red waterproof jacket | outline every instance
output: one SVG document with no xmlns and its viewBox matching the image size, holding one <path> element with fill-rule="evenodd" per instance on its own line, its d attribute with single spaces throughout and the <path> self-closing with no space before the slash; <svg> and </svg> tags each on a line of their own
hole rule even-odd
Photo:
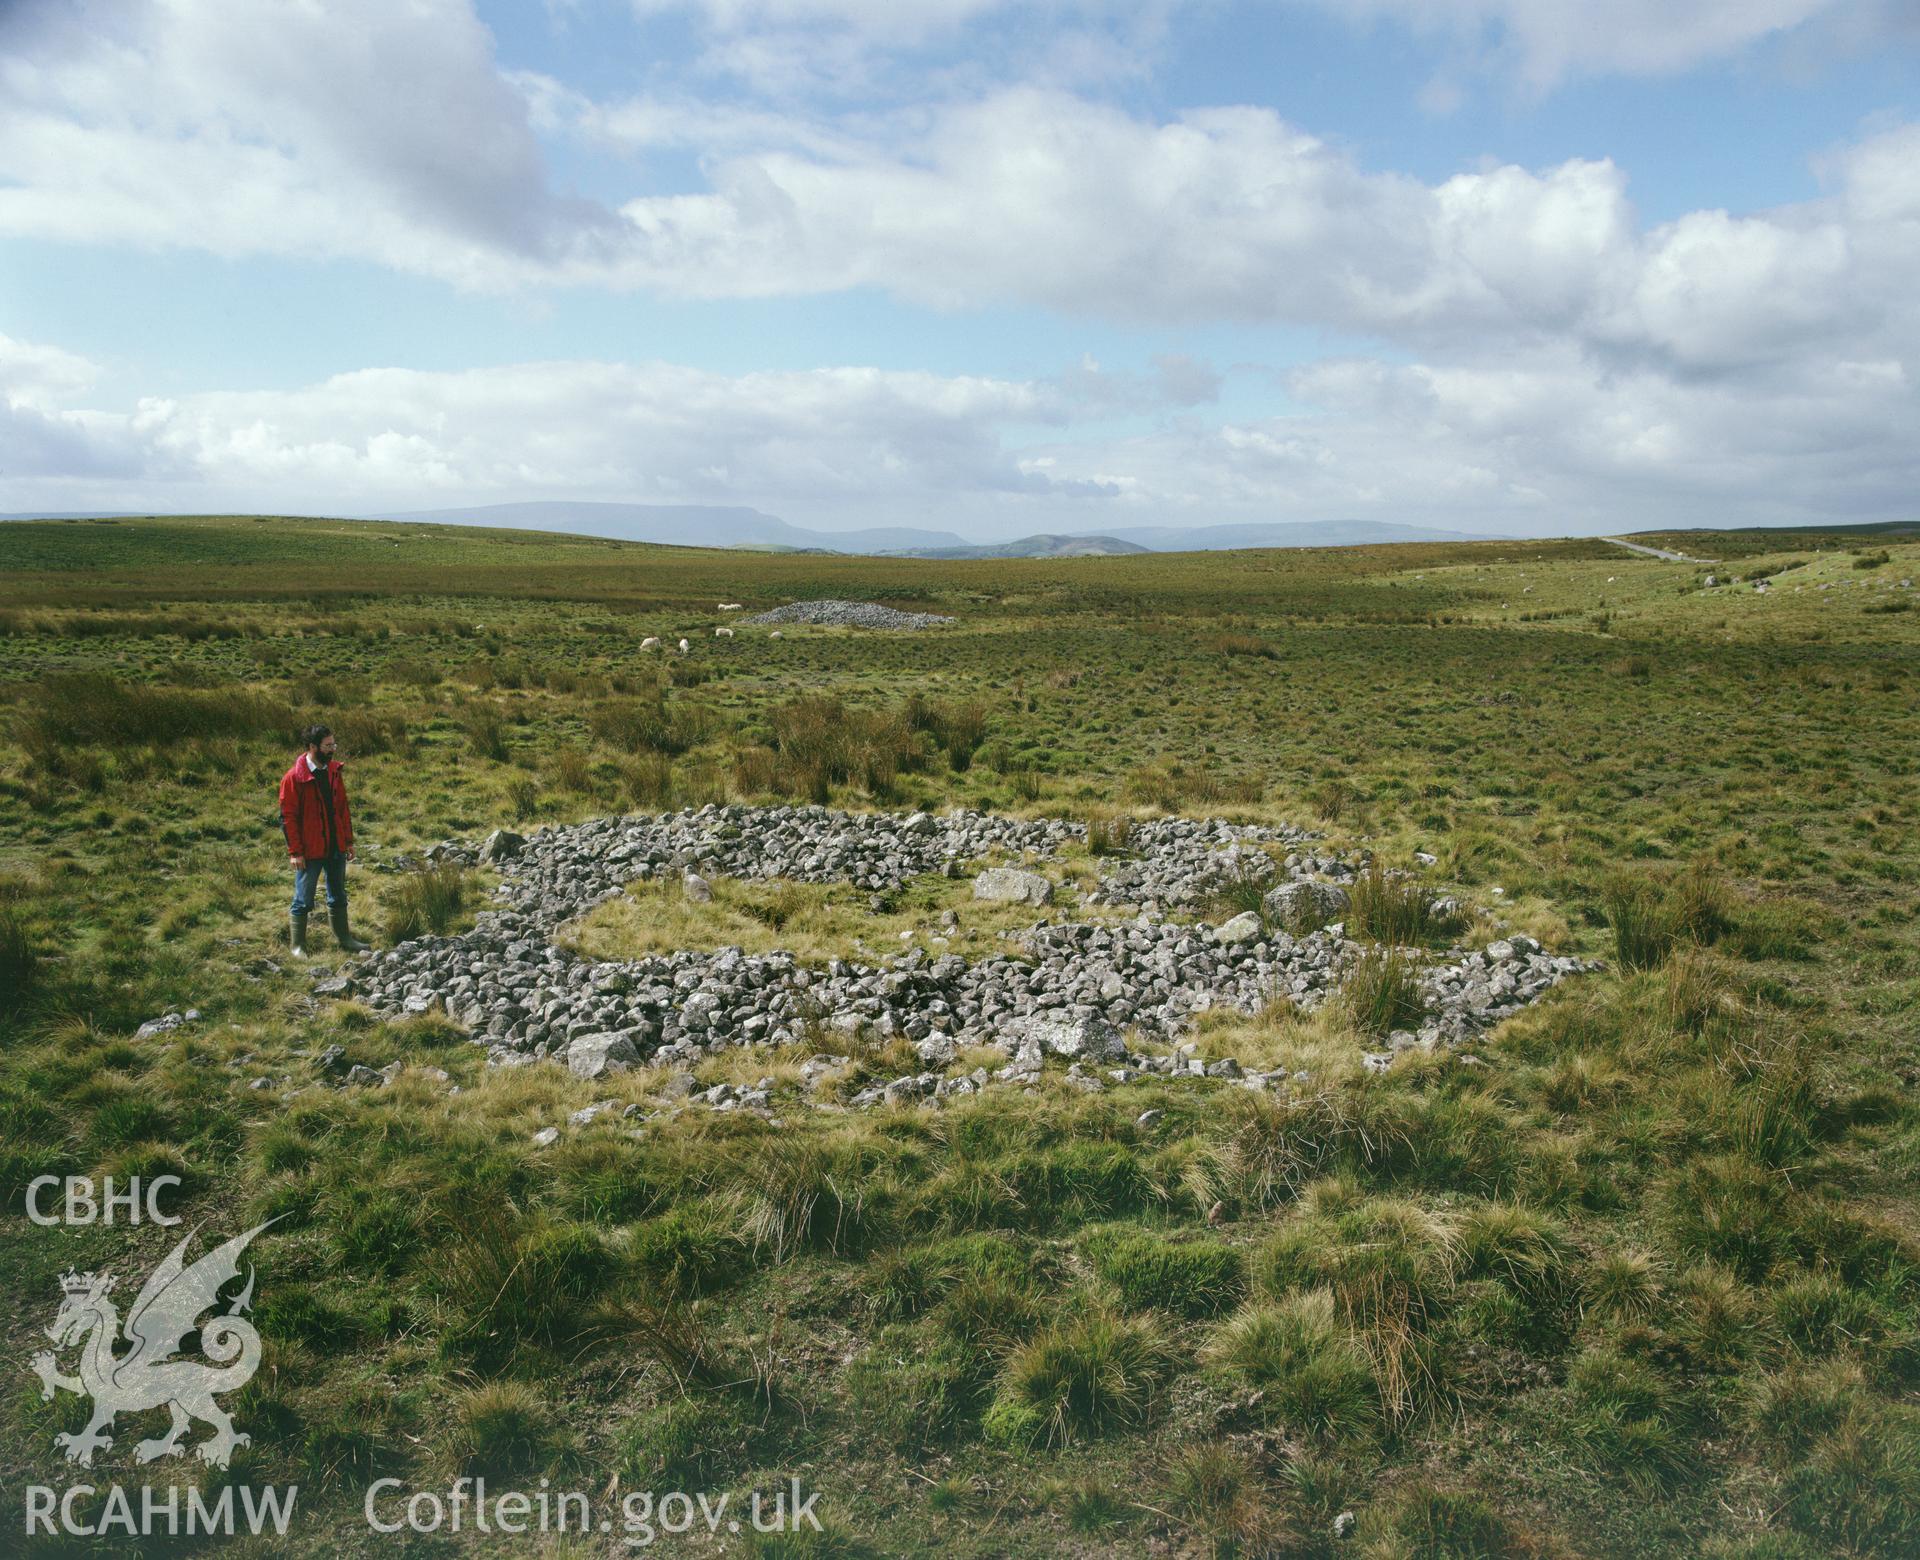
<svg viewBox="0 0 1920 1560">
<path fill-rule="evenodd" d="M 310 770 L 306 754 L 302 754 L 282 778 L 279 790 L 280 809 L 290 855 L 316 859 L 348 849 L 354 842 L 341 762 L 332 759 L 317 773 Z"/>
</svg>

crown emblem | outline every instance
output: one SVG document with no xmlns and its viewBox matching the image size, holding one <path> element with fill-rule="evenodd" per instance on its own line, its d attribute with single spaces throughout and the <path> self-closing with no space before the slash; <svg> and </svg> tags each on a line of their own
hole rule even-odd
<svg viewBox="0 0 1920 1560">
<path fill-rule="evenodd" d="M 83 1273 L 70 1269 L 59 1280 L 62 1290 L 69 1295 L 83 1295 L 97 1291 L 103 1294 L 110 1290 L 115 1280 L 110 1276 L 103 1277 L 93 1272 Z"/>
</svg>

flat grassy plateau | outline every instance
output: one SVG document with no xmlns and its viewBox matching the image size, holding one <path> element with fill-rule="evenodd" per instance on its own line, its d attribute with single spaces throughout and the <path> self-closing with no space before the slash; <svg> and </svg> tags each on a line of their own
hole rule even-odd
<svg viewBox="0 0 1920 1560">
<path fill-rule="evenodd" d="M 662 1552 L 824 1554 L 1897 1555 L 1920 1544 L 1920 1107 L 1916 668 L 1920 546 L 1881 538 L 1689 534 L 1664 540 L 1719 565 L 1660 562 L 1596 541 L 999 562 L 927 562 L 673 550 L 521 533 L 261 517 L 0 525 L 0 1254 L 12 1387 L 0 1399 L 0 1514 L 14 1527 L 29 1483 L 300 1485 L 290 1537 L 235 1541 L 230 1553 L 390 1554 L 361 1511 L 374 1478 L 441 1492 L 464 1473 L 510 1489 L 819 1491 L 823 1534 L 683 1540 Z M 608 1093 L 654 1108 L 664 1069 L 588 1084 L 552 1066 L 493 1072 L 451 1024 L 318 1001 L 284 954 L 288 877 L 273 796 L 298 724 L 318 717 L 340 734 L 360 839 L 355 916 L 377 940 L 466 924 L 487 899 L 488 875 L 381 870 L 443 838 L 726 800 L 934 809 L 955 804 L 1102 823 L 1163 811 L 1305 825 L 1423 875 L 1470 906 L 1480 941 L 1511 928 L 1608 961 L 1474 1044 L 1366 1074 L 1339 1012 L 1219 1020 L 1196 1033 L 1202 1052 L 1299 1064 L 1313 1083 L 1286 1097 L 1204 1079 L 1079 1092 L 1058 1079 L 933 1108 L 824 1113 L 798 1104 L 801 1048 L 711 1058 L 698 1082 L 774 1080 L 781 1125 L 693 1108 L 631 1131 L 616 1113 L 540 1148 L 532 1134 Z M 164 1416 L 122 1416 L 114 1449 L 85 1475 L 53 1449 L 87 1407 L 26 1374 L 70 1266 L 144 1276 L 179 1236 L 150 1225 L 34 1227 L 21 1211 L 33 1175 L 175 1175 L 202 1241 L 283 1216 L 253 1247 L 264 1364 L 226 1404 L 252 1439 L 225 1472 L 131 1457 Z M 593 951 L 731 942 L 850 957 L 967 900 L 929 884 L 874 912 L 859 895 L 723 884 L 709 908 L 640 895 L 577 933 Z M 955 614 L 941 631 L 714 630 L 721 599 L 759 608 L 831 596 Z M 332 1043 L 369 1067 L 408 1064 L 391 1088 L 339 1089 L 312 1060 Z M 598 1536 L 524 1541 L 525 1553 L 630 1553 Z M 884 1047 L 862 1051 L 846 1088 L 904 1070 Z M 191 1005 L 201 1020 L 138 1042 L 140 1022 Z M 693 641 L 686 658 L 641 654 L 647 634 Z M 960 934 L 992 948 L 1007 922 L 986 917 Z"/>
</svg>

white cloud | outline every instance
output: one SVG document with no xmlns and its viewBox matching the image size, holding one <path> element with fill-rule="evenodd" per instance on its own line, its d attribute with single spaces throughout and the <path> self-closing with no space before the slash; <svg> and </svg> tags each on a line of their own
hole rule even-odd
<svg viewBox="0 0 1920 1560">
<path fill-rule="evenodd" d="M 1526 362 L 1476 368 L 1347 360 L 1318 363 L 1291 376 L 1300 410 L 1286 416 L 1208 425 L 1183 420 L 1138 437 L 1095 444 L 1060 443 L 1028 452 L 1057 480 L 1124 472 L 1127 495 L 1113 510 L 1173 523 L 1237 519 L 1381 518 L 1462 528 L 1557 534 L 1660 525 L 1743 525 L 1895 517 L 1908 512 L 1920 473 L 1920 447 L 1909 435 L 1920 414 L 1914 376 L 1894 362 L 1850 362 L 1773 385 L 1733 379 L 1686 384 L 1651 369 L 1623 372 L 1603 368 L 1577 353 L 1555 349 Z"/>
<path fill-rule="evenodd" d="M 344 374 L 296 391 L 212 393 L 141 402 L 132 414 L 68 413 L 40 419 L 42 438 L 79 439 L 91 431 L 143 456 L 150 476 L 171 504 L 260 504 L 302 512 L 366 509 L 560 494 L 662 503 L 774 495 L 811 513 L 895 503 L 931 492 L 975 495 L 1039 489 L 1000 445 L 1000 426 L 1065 421 L 1070 405 L 1059 388 L 1041 384 L 851 368 L 728 376 L 674 365 L 555 362 L 455 373 L 376 369 Z M 58 463 L 38 458 L 27 467 L 9 467 L 10 509 L 50 502 L 51 490 L 18 486 L 19 477 L 58 475 Z"/>
<path fill-rule="evenodd" d="M 131 414 L 20 406 L 0 417 L 0 508 L 221 508 L 356 512 L 539 498 L 750 504 L 825 529 L 907 521 L 987 536 L 1146 524 L 1365 517 L 1552 534 L 1621 526 L 1887 518 L 1907 512 L 1920 477 L 1920 390 L 1908 365 L 1893 356 L 1841 358 L 1734 376 L 1683 377 L 1651 363 L 1622 367 L 1560 342 L 1493 363 L 1327 360 L 1293 372 L 1287 415 L 1218 417 L 1208 407 L 1218 379 L 1208 365 L 1166 357 L 1148 374 L 1112 373 L 1089 361 L 1047 380 L 1026 382 L 857 368 L 726 375 L 664 363 L 550 362 L 450 373 L 374 368 L 291 391 L 217 393 L 141 402 Z M 47 356 L 13 343 L 11 360 Z"/>
<path fill-rule="evenodd" d="M 87 32 L 66 12 L 12 13 L 0 66 L 0 234 L 202 249 L 219 255 L 349 256 L 474 287 L 597 287 L 706 298 L 792 297 L 870 287 L 944 310 L 1023 306 L 1129 322 L 1285 321 L 1370 333 L 1419 352 L 1500 352 L 1548 338 L 1704 373 L 1837 350 L 1889 332 L 1904 352 L 1920 193 L 1920 128 L 1898 125 L 1830 158 L 1834 195 L 1800 207 L 1742 216 L 1704 210 L 1646 232 L 1631 209 L 1626 172 L 1608 161 L 1488 168 L 1433 184 L 1361 168 L 1342 150 L 1260 108 L 1204 108 L 1156 121 L 1040 86 L 841 119 L 651 98 L 597 104 L 540 75 L 501 76 L 487 34 L 461 0 L 341 0 L 252 12 L 198 0 L 92 14 Z M 706 191 L 634 198 L 616 211 L 552 192 L 534 126 L 604 145 L 706 152 Z M 948 27 L 996 9 L 985 0 L 952 0 L 909 21 L 858 0 L 765 0 L 710 11 L 721 28 L 829 15 L 856 29 Z M 1747 11 L 1688 9 L 1679 30 L 1725 39 L 1788 0 Z M 1473 10 L 1436 1 L 1418 14 L 1439 20 Z"/>
<path fill-rule="evenodd" d="M 10 407 L 44 409 L 71 401 L 98 381 L 99 368 L 85 358 L 53 346 L 22 342 L 0 333 L 0 396 Z"/>
<path fill-rule="evenodd" d="M 524 102 L 493 67 L 491 38 L 463 0 L 343 0 L 253 8 L 203 0 L 166 0 L 151 5 L 86 9 L 12 8 L 0 24 L 0 235 L 197 249 L 230 256 L 261 254 L 361 258 L 470 285 L 497 285 L 535 273 L 565 253 L 591 248 L 618 224 L 598 209 L 551 192 Z"/>
<path fill-rule="evenodd" d="M 505 76 L 465 0 L 302 0 L 272 10 L 170 0 L 139 9 L 14 8 L 0 24 L 0 234 L 250 255 L 348 257 L 469 287 L 645 289 L 669 297 L 796 297 L 868 287 L 946 310 L 1020 306 L 1139 324 L 1302 323 L 1380 341 L 1379 356 L 1319 364 L 1292 379 L 1297 415 L 1219 420 L 1219 373 L 1174 352 L 1133 374 L 1082 364 L 1043 384 L 837 369 L 734 377 L 661 364 L 549 363 L 449 374 L 370 369 L 291 392 L 195 395 L 118 414 L 80 408 L 94 370 L 71 353 L 0 339 L 0 462 L 13 506 L 77 507 L 163 500 L 358 509 L 533 496 L 751 501 L 818 524 L 926 514 L 1013 530 L 1149 519 L 1390 514 L 1467 522 L 1474 513 L 1646 520 L 1889 513 L 1911 504 L 1920 349 L 1920 125 L 1893 124 L 1824 158 L 1822 198 L 1766 212 L 1697 211 L 1648 229 L 1632 209 L 1627 171 L 1606 160 L 1485 168 L 1436 183 L 1364 168 L 1343 150 L 1261 108 L 1208 108 L 1151 119 L 1048 85 L 982 89 L 956 76 L 914 105 L 845 114 L 646 96 L 600 103 L 536 73 Z M 1841 9 L 1795 0 L 1650 9 L 1490 0 L 1373 0 L 1375 12 L 1519 50 L 1542 82 L 1573 71 L 1678 69 Z M 716 42 L 749 45 L 817 24 L 855 54 L 913 48 L 1022 9 L 1019 0 L 947 0 L 926 9 L 861 0 L 689 0 Z M 699 152 L 707 188 L 604 207 L 556 194 L 539 136 L 633 151 Z M 1088 29 L 1114 14 L 1092 0 L 1027 11 Z"/>
</svg>

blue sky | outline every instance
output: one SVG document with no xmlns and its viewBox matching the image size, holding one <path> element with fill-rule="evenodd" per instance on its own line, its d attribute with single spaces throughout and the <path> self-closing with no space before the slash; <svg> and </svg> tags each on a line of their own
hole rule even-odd
<svg viewBox="0 0 1920 1560">
<path fill-rule="evenodd" d="M 1919 466 L 1920 21 L 1898 0 L 1265 0 L 550 0 L 546 3 L 170 0 L 154 6 L 0 8 L 0 510 L 123 508 L 373 512 L 549 498 L 747 504 L 823 530 L 909 522 L 995 539 L 1036 531 L 1357 517 L 1518 534 L 1912 517 Z"/>
</svg>

